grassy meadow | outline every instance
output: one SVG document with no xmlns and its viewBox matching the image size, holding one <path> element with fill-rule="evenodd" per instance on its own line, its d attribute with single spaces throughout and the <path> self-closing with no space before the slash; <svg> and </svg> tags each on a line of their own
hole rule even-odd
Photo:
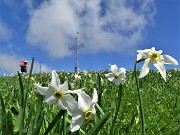
<svg viewBox="0 0 180 135">
<path fill-rule="evenodd" d="M 94 134 L 97 132 L 90 132 L 91 129 L 97 130 L 100 128 L 98 135 L 142 135 L 142 128 L 140 110 L 139 106 L 137 89 L 133 71 L 127 71 L 126 76 L 126 80 L 124 84 L 117 86 L 113 83 L 108 81 L 104 74 L 110 71 L 101 71 L 97 72 L 93 71 L 81 72 L 78 74 L 81 78 L 78 79 L 74 77 L 75 73 L 71 72 L 60 71 L 56 73 L 59 75 L 61 85 L 64 81 L 68 81 L 69 89 L 72 90 L 83 88 L 84 91 L 92 97 L 92 93 L 94 88 L 98 91 L 98 105 L 96 105 L 96 113 L 90 120 L 86 120 L 79 131 L 72 133 L 69 130 L 69 125 L 71 118 L 66 112 L 61 112 L 57 104 L 49 105 L 43 101 L 44 97 L 37 92 L 34 83 L 39 83 L 43 86 L 48 86 L 51 81 L 51 73 L 24 74 L 4 76 L 0 76 L 0 92 L 1 96 L 0 117 L 0 134 L 6 134 L 11 135 L 15 134 L 40 135 L 46 134 L 53 135 L 77 134 L 81 135 Z M 168 70 L 167 73 L 167 81 L 165 82 L 157 71 L 151 71 L 145 78 L 138 79 L 142 103 L 143 104 L 145 123 L 145 130 L 147 135 L 178 135 L 180 128 L 180 71 Z M 113 120 L 119 105 L 117 117 L 113 123 Z M 112 128 L 112 122 L 113 124 L 113 131 Z M 99 127 L 96 129 L 93 127 Z"/>
</svg>

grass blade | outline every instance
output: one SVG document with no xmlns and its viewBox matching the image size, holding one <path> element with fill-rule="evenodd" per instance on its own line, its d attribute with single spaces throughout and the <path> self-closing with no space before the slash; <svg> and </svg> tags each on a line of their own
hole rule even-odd
<svg viewBox="0 0 180 135">
<path fill-rule="evenodd" d="M 56 124 L 57 122 L 58 124 L 58 122 L 62 116 L 63 115 L 66 113 L 66 110 L 60 110 L 59 112 L 50 124 L 46 130 L 44 134 L 44 135 L 48 135 L 48 134 L 51 130 Z"/>
<path fill-rule="evenodd" d="M 63 129 L 63 135 L 66 135 L 66 123 L 65 119 L 66 117 L 66 113 L 64 113 L 63 116 L 63 125 L 62 123 Z"/>
<path fill-rule="evenodd" d="M 8 111 L 7 116 L 7 123 L 8 135 L 13 135 L 13 124 L 12 115 L 11 111 Z"/>
<path fill-rule="evenodd" d="M 113 131 L 114 125 L 116 121 L 118 114 L 121 102 L 123 92 L 122 94 L 122 84 L 121 86 L 120 84 L 118 93 L 118 97 L 117 102 L 118 100 L 116 107 L 117 105 L 116 110 L 116 112 L 114 117 L 112 121 L 112 126 L 111 127 L 110 134 L 113 134 Z"/>
<path fill-rule="evenodd" d="M 30 84 L 32 73 L 34 62 L 34 56 L 32 59 L 30 70 L 29 76 L 28 80 L 27 89 L 24 101 L 25 102 L 24 105 L 25 103 L 24 108 L 26 106 L 27 98 L 29 90 Z"/>
<path fill-rule="evenodd" d="M 23 109 L 21 108 L 19 112 L 18 116 L 16 120 L 14 128 L 14 132 L 17 133 L 21 131 L 22 131 L 23 127 L 23 120 L 24 122 L 23 115 Z"/>
<path fill-rule="evenodd" d="M 2 135 L 6 135 L 7 133 L 7 126 L 6 115 L 6 111 L 3 99 L 1 93 L 0 94 L 1 101 L 2 111 Z"/>
<path fill-rule="evenodd" d="M 41 115 L 41 113 L 43 109 L 43 96 L 42 95 L 38 95 L 39 98 L 38 101 L 37 109 L 35 115 L 34 124 L 34 128 L 36 128 L 38 121 L 38 120 Z"/>
<path fill-rule="evenodd" d="M 102 94 L 101 83 L 101 79 L 99 73 L 98 74 L 98 105 L 101 106 L 101 100 Z"/>
<path fill-rule="evenodd" d="M 34 103 L 32 104 L 31 105 L 29 112 L 28 117 L 26 121 L 26 126 L 25 126 L 28 131 L 29 125 L 30 123 L 33 115 L 34 107 Z"/>
<path fill-rule="evenodd" d="M 97 135 L 97 134 L 106 122 L 108 119 L 110 115 L 110 112 L 108 113 L 102 117 L 100 121 L 93 127 L 95 128 L 93 128 L 89 131 L 88 135 Z"/>
<path fill-rule="evenodd" d="M 106 115 L 105 114 L 99 105 L 97 103 L 95 104 L 98 109 L 102 115 Z"/>
<path fill-rule="evenodd" d="M 18 71 L 19 83 L 20 83 L 21 97 L 21 108 L 24 108 L 25 103 L 24 105 L 25 102 L 24 101 L 24 89 L 21 75 Z"/>
<path fill-rule="evenodd" d="M 18 115 L 18 117 L 16 121 L 14 132 L 18 132 L 23 130 L 22 129 L 24 128 L 24 123 L 25 109 L 24 93 L 24 89 L 21 75 L 18 71 L 18 73 L 19 81 L 21 93 L 21 107 L 20 111 Z"/>
<path fill-rule="evenodd" d="M 39 119 L 36 127 L 33 133 L 31 134 L 34 135 L 38 135 L 40 131 L 40 129 L 42 125 L 44 118 L 44 111 L 43 111 Z"/>
</svg>

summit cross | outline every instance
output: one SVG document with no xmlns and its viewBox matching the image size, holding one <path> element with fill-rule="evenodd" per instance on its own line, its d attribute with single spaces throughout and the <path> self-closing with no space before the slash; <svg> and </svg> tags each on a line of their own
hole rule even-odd
<svg viewBox="0 0 180 135">
<path fill-rule="evenodd" d="M 78 38 L 79 32 L 77 32 L 77 34 L 75 38 L 75 46 L 70 47 L 69 50 L 71 51 L 75 51 L 75 72 L 76 72 L 80 69 L 78 68 L 79 60 L 78 56 L 79 52 L 78 52 L 80 48 L 86 47 L 85 46 L 84 42 L 83 44 L 79 44 Z"/>
</svg>

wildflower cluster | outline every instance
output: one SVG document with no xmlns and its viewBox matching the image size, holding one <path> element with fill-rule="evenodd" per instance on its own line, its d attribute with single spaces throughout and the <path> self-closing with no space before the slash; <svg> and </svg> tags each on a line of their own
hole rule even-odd
<svg viewBox="0 0 180 135">
<path fill-rule="evenodd" d="M 52 72 L 52 79 L 50 84 L 49 87 L 44 87 L 38 84 L 34 84 L 40 94 L 45 96 L 45 102 L 48 104 L 52 104 L 57 103 L 58 107 L 63 110 L 67 110 L 68 114 L 72 117 L 70 127 L 71 132 L 75 132 L 75 131 L 79 130 L 85 120 L 88 120 L 92 118 L 96 111 L 95 109 L 95 105 L 98 101 L 98 95 L 96 90 L 94 89 L 92 98 L 88 95 L 81 89 L 73 90 L 69 90 L 68 86 L 68 82 L 66 81 L 62 84 L 60 84 L 59 76 L 58 75 L 54 69 Z M 152 62 L 155 67 L 156 67 L 165 81 L 166 81 L 166 69 L 164 65 L 165 64 L 178 65 L 178 63 L 175 59 L 168 55 L 160 55 L 162 54 L 162 50 L 156 51 L 154 47 L 150 48 L 152 49 L 138 50 L 137 49 L 138 54 L 136 59 L 135 66 L 136 67 L 136 64 L 144 60 L 144 64 L 140 73 L 139 78 L 141 78 L 145 76 L 149 73 L 149 67 Z M 122 88 L 120 84 L 124 83 L 126 79 L 126 69 L 122 67 L 120 68 L 119 69 L 117 65 L 113 64 L 114 65 L 110 65 L 110 73 L 105 74 L 105 75 L 109 81 L 113 82 L 116 86 L 120 85 L 118 95 L 118 100 L 117 108 L 113 121 L 111 129 L 111 135 L 113 132 L 113 127 L 117 117 L 120 105 L 122 93 Z M 143 134 L 145 134 L 145 127 L 143 110 L 140 93 L 136 75 L 136 68 L 135 69 L 136 86 L 137 85 L 140 106 L 137 107 L 138 113 L 139 115 L 139 111 L 141 114 L 142 122 Z M 81 76 L 79 74 L 74 74 L 75 81 L 81 80 Z M 139 121 L 139 117 L 138 115 L 135 117 L 136 125 Z M 77 95 L 77 101 L 74 99 L 73 94 Z M 70 83 L 70 85 L 74 87 L 74 83 Z M 87 72 L 85 72 L 85 73 L 88 78 Z M 99 99 L 100 101 L 100 96 Z"/>
<path fill-rule="evenodd" d="M 83 122 L 85 119 L 89 120 L 95 112 L 95 107 L 93 106 L 97 103 L 98 99 L 97 92 L 94 88 L 94 92 L 92 100 L 89 95 L 88 95 L 81 89 L 70 91 L 72 90 L 68 90 L 68 82 L 66 81 L 62 84 L 60 86 L 60 82 L 58 74 L 53 69 L 52 74 L 52 79 L 50 84 L 49 87 L 44 87 L 38 84 L 35 84 L 35 86 L 40 94 L 45 96 L 45 102 L 48 104 L 52 104 L 57 103 L 58 107 L 63 110 L 67 110 L 68 114 L 73 117 L 72 118 L 72 119 L 70 127 L 71 132 L 75 132 L 76 131 L 80 128 L 83 123 Z M 77 94 L 78 96 L 78 100 L 77 102 L 71 94 Z"/>
</svg>

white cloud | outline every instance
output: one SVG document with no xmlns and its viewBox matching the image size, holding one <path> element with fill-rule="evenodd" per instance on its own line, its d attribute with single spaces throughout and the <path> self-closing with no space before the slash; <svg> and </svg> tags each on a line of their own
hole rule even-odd
<svg viewBox="0 0 180 135">
<path fill-rule="evenodd" d="M 121 0 L 104 0 L 103 2 L 100 0 L 93 0 L 89 1 L 83 0 L 65 0 L 67 1 L 59 0 L 50 0 L 45 2 L 37 9 L 32 12 L 29 24 L 27 35 L 27 40 L 31 43 L 40 47 L 50 55 L 56 58 L 61 58 L 70 54 L 67 48 L 74 44 L 74 38 L 76 32 L 80 32 L 80 41 L 82 41 L 87 45 L 86 52 L 96 52 L 103 51 L 120 52 L 137 47 L 139 43 L 141 43 L 144 37 L 144 33 L 149 25 L 153 23 L 153 18 L 156 12 L 154 0 L 139 0 L 135 1 Z"/>
<path fill-rule="evenodd" d="M 10 39 L 12 35 L 11 31 L 5 23 L 0 20 L 0 40 L 6 40 Z"/>
<path fill-rule="evenodd" d="M 15 56 L 8 54 L 1 54 L 0 57 L 0 71 L 3 70 L 1 71 L 6 71 L 6 73 L 17 73 L 18 70 L 20 73 L 20 63 L 21 59 Z M 40 63 L 36 61 L 34 62 L 33 73 L 38 72 L 40 71 Z M 43 72 L 47 72 L 52 71 L 52 69 L 46 65 L 45 64 L 41 64 L 41 70 Z M 28 60 L 28 71 L 30 70 L 31 62 L 31 60 Z"/>
<path fill-rule="evenodd" d="M 33 68 L 33 72 L 37 72 L 36 73 L 40 72 L 40 65 L 41 67 L 41 72 L 50 72 L 53 70 L 51 68 L 44 64 L 38 62 L 34 62 Z M 30 62 L 29 65 L 30 67 Z"/>
<path fill-rule="evenodd" d="M 1 54 L 0 57 L 0 61 L 1 65 L 0 63 L 0 69 L 2 69 L 8 72 L 12 72 L 13 73 L 17 72 L 20 68 L 19 66 L 20 62 L 21 61 L 17 58 L 11 55 L 5 54 Z"/>
</svg>

